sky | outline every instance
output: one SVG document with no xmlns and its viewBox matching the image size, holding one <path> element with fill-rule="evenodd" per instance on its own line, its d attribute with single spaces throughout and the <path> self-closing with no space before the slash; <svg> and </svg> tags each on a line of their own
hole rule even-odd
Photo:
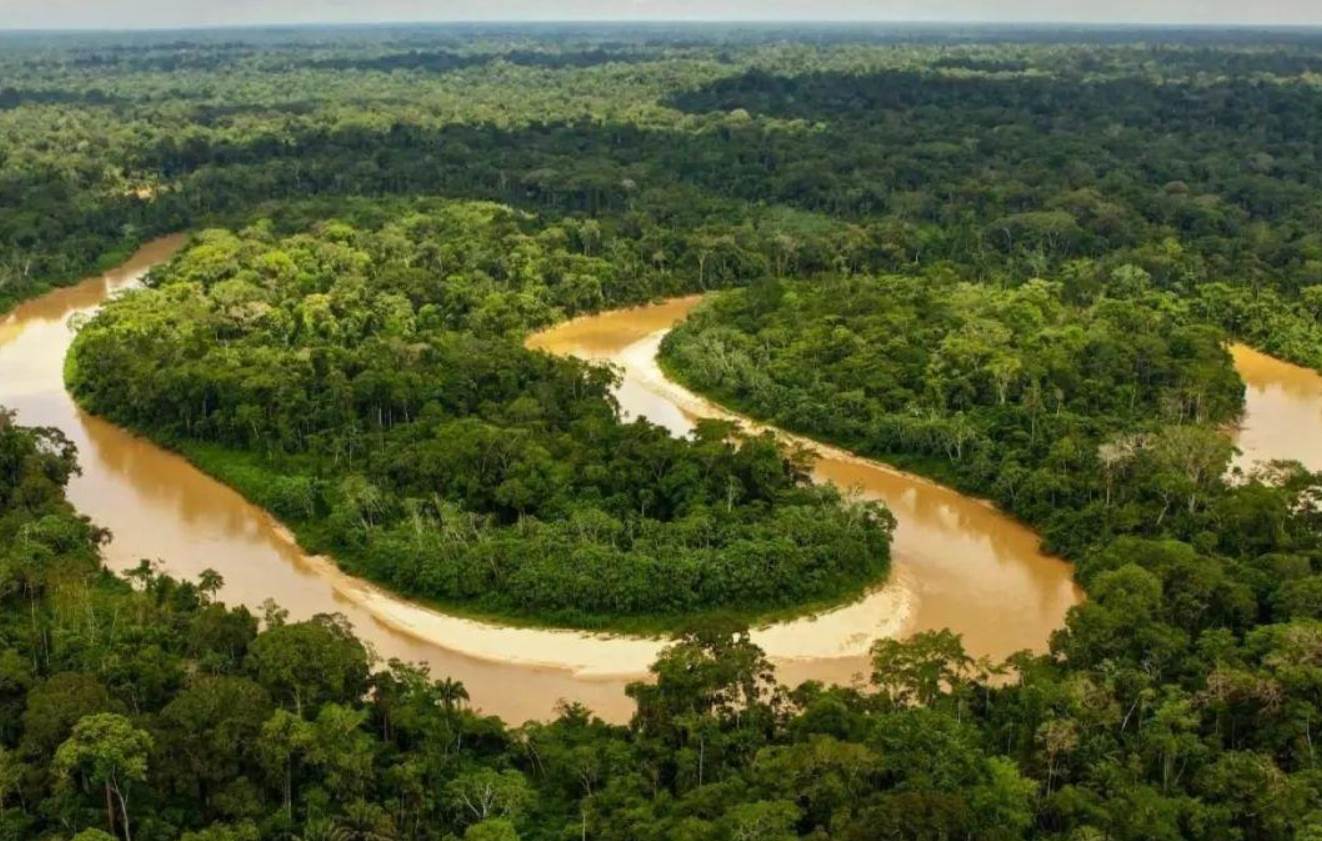
<svg viewBox="0 0 1322 841">
<path fill-rule="evenodd" d="M 49 28 L 167 28 L 201 26 L 235 26 L 261 24 L 444 21 L 651 20 L 781 20 L 990 22 L 1162 23 L 1284 25 L 1322 25 L 1322 0 L 209 0 L 0 0 L 0 29 Z"/>
</svg>

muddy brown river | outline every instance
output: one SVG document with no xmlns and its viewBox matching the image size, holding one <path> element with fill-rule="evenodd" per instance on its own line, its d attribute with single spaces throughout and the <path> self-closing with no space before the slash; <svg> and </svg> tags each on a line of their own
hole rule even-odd
<svg viewBox="0 0 1322 841">
<path fill-rule="evenodd" d="M 1235 436 L 1236 443 L 1241 452 L 1235 463 L 1247 468 L 1257 462 L 1277 460 L 1296 460 L 1312 471 L 1322 471 L 1322 374 L 1269 356 L 1244 345 L 1230 347 L 1236 367 L 1246 384 L 1246 411 Z"/>
<path fill-rule="evenodd" d="M 476 707 L 514 722 L 549 716 L 560 699 L 580 701 L 610 720 L 623 720 L 632 709 L 622 687 L 642 675 L 663 644 L 661 640 L 509 626 L 450 615 L 410 602 L 340 572 L 331 561 L 304 553 L 273 518 L 173 454 L 79 410 L 63 389 L 62 364 L 73 334 L 69 322 L 95 310 L 107 297 L 137 284 L 146 271 L 181 247 L 181 236 L 152 242 L 116 270 L 32 300 L 0 319 L 0 404 L 17 410 L 21 423 L 59 427 L 78 445 L 83 471 L 68 489 L 72 503 L 114 533 L 105 560 L 119 571 L 151 558 L 172 574 L 190 578 L 210 567 L 224 575 L 223 599 L 257 608 L 269 597 L 288 609 L 295 619 L 326 612 L 343 613 L 380 656 L 419 662 L 465 683 Z M 891 580 L 849 605 L 759 629 L 754 633 L 788 683 L 810 678 L 847 683 L 866 671 L 866 651 L 873 639 L 948 626 L 961 633 L 972 653 L 1002 656 L 1022 648 L 1041 650 L 1079 596 L 1067 564 L 1040 553 L 1034 533 L 987 505 L 922 479 L 818 445 L 817 477 L 886 503 L 898 518 Z M 551 352 L 612 361 L 623 369 L 620 404 L 628 416 L 645 416 L 681 434 L 700 416 L 726 416 L 723 411 L 664 379 L 653 360 L 660 338 L 697 303 L 695 297 L 568 322 L 533 337 L 528 344 Z M 1322 377 L 1273 360 L 1248 365 L 1238 350 L 1235 357 L 1251 387 L 1240 445 L 1271 458 L 1313 442 L 1322 414 Z M 1298 420 L 1274 436 L 1273 411 Z"/>
</svg>

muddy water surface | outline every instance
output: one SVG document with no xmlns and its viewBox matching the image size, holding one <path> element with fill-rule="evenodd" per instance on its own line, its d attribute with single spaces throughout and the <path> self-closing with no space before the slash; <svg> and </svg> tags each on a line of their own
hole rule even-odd
<svg viewBox="0 0 1322 841">
<path fill-rule="evenodd" d="M 559 698 L 577 699 L 617 721 L 628 716 L 631 706 L 623 695 L 624 674 L 640 672 L 658 648 L 654 641 L 617 641 L 602 648 L 589 635 L 564 635 L 471 622 L 419 607 L 340 573 L 330 562 L 304 554 L 277 523 L 234 491 L 202 474 L 181 458 L 77 409 L 62 387 L 62 364 L 73 335 L 68 320 L 90 313 L 111 294 L 136 284 L 151 266 L 172 254 L 183 242 L 177 236 L 152 243 L 117 270 L 30 301 L 0 319 L 0 404 L 16 410 L 22 423 L 60 427 L 78 446 L 83 473 L 69 485 L 70 501 L 115 535 L 105 553 L 109 566 L 123 571 L 146 559 L 161 560 L 163 569 L 177 576 L 194 577 L 207 567 L 220 571 L 226 582 L 221 598 L 257 609 L 269 597 L 290 610 L 295 619 L 327 612 L 342 612 L 380 655 L 430 664 L 434 674 L 454 676 L 465 683 L 477 707 L 515 722 L 548 716 Z M 540 665 L 542 659 L 570 665 L 570 669 Z"/>
<path fill-rule="evenodd" d="M 816 659 L 785 664 L 781 669 L 787 676 L 842 680 L 867 668 L 864 655 L 872 640 L 882 636 L 948 627 L 962 634 L 971 653 L 1002 657 L 1021 649 L 1044 650 L 1051 632 L 1062 625 L 1067 610 L 1081 598 L 1068 564 L 1041 552 L 1034 532 L 990 506 L 919 477 L 793 436 L 781 437 L 807 445 L 818 454 L 814 476 L 861 496 L 883 501 L 897 517 L 892 578 L 860 602 L 828 612 L 814 620 L 800 620 L 763 631 L 781 644 L 783 653 L 810 654 Z M 529 345 L 552 352 L 612 362 L 621 367 L 620 405 L 630 416 L 644 416 L 680 435 L 689 431 L 700 417 L 736 417 L 665 378 L 654 360 L 662 337 L 701 300 L 695 296 L 632 310 L 618 311 L 568 322 L 531 338 Z"/>
<path fill-rule="evenodd" d="M 72 336 L 69 320 L 89 314 L 110 295 L 136 284 L 148 268 L 181 246 L 181 237 L 152 242 L 119 269 L 31 301 L 0 320 L 0 403 L 17 410 L 23 423 L 58 426 L 79 446 L 84 472 L 69 487 L 72 502 L 115 534 L 106 559 L 116 569 L 132 568 L 141 558 L 160 559 L 165 570 L 187 578 L 213 567 L 226 578 L 223 599 L 257 608 L 270 597 L 301 618 L 323 612 L 342 612 L 381 656 L 421 662 L 465 682 L 477 707 L 515 722 L 549 715 L 559 699 L 579 700 L 611 719 L 622 720 L 631 709 L 622 686 L 643 673 L 662 644 L 657 640 L 516 627 L 457 617 L 409 602 L 341 573 L 327 560 L 306 555 L 271 517 L 170 453 L 78 410 L 62 387 L 62 364 Z M 1040 552 L 1034 533 L 988 505 L 914 476 L 816 444 L 816 476 L 888 505 L 898 518 L 892 579 L 852 604 L 756 631 L 787 682 L 811 678 L 848 682 L 866 671 L 866 648 L 876 637 L 949 626 L 963 635 L 971 652 L 999 657 L 1023 648 L 1040 650 L 1081 595 L 1071 581 L 1069 566 Z M 567 322 L 531 338 L 530 347 L 615 363 L 624 371 L 619 403 L 629 416 L 645 416 L 681 435 L 700 417 L 730 417 L 723 410 L 664 379 L 653 359 L 662 336 L 696 305 L 698 298 L 689 298 Z M 1322 468 L 1322 377 L 1237 346 L 1235 360 L 1248 384 L 1248 408 L 1238 440 L 1246 459 L 1293 457 Z"/>
<path fill-rule="evenodd" d="M 1247 468 L 1256 462 L 1276 460 L 1297 460 L 1312 471 L 1322 471 L 1322 374 L 1272 357 L 1241 344 L 1230 347 L 1235 365 L 1246 384 L 1245 413 L 1235 437 L 1241 453 L 1236 463 Z"/>
<path fill-rule="evenodd" d="M 550 716 L 560 699 L 580 701 L 611 720 L 625 720 L 633 707 L 623 693 L 625 683 L 643 676 L 663 644 L 662 640 L 510 626 L 451 615 L 400 598 L 341 572 L 329 560 L 304 553 L 282 526 L 231 489 L 201 473 L 182 458 L 78 409 L 63 388 L 62 367 L 77 322 L 115 293 L 135 287 L 150 268 L 175 252 L 184 241 L 176 236 L 153 242 L 118 269 L 30 301 L 0 319 L 0 404 L 16 410 L 22 423 L 60 427 L 78 446 L 83 472 L 70 483 L 69 498 L 78 508 L 114 533 L 105 558 L 113 569 L 126 570 L 149 558 L 173 575 L 192 578 L 210 567 L 225 578 L 222 599 L 258 610 L 270 598 L 290 611 L 295 620 L 330 611 L 344 614 L 380 657 L 427 663 L 436 675 L 450 675 L 465 683 L 476 707 L 514 722 Z M 758 631 L 758 640 L 786 664 L 786 680 L 807 676 L 847 680 L 863 669 L 861 655 L 874 635 L 899 632 L 908 613 L 898 590 L 829 612 L 816 620 L 799 620 Z"/>
</svg>

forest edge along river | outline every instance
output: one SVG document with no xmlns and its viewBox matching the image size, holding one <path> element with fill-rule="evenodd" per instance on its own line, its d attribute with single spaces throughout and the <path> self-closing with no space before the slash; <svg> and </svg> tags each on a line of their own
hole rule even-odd
<svg viewBox="0 0 1322 841">
<path fill-rule="evenodd" d="M 623 720 L 633 708 L 622 687 L 643 674 L 663 644 L 663 640 L 502 625 L 458 617 L 419 605 L 345 574 L 328 559 L 307 555 L 272 517 L 177 455 L 79 410 L 63 388 L 62 365 L 77 321 L 183 246 L 184 236 L 151 242 L 114 271 L 33 299 L 0 319 L 0 404 L 15 410 L 23 424 L 59 427 L 78 447 L 83 471 L 68 488 L 71 502 L 115 536 L 105 552 L 109 567 L 123 571 L 151 558 L 173 575 L 192 579 L 209 567 L 226 579 L 221 598 L 258 610 L 269 597 L 298 619 L 329 611 L 343 614 L 380 657 L 427 663 L 435 674 L 463 680 L 478 708 L 513 722 L 549 716 L 560 699 L 581 702 L 609 720 Z M 867 672 L 866 652 L 873 638 L 947 626 L 962 634 L 971 653 L 1002 656 L 1023 648 L 1041 650 L 1080 596 L 1068 565 L 1039 551 L 1037 534 L 985 503 L 874 462 L 816 444 L 816 477 L 887 504 L 898 519 L 891 578 L 856 602 L 759 629 L 754 635 L 789 684 L 808 679 L 848 683 Z M 733 416 L 664 378 L 654 360 L 659 341 L 700 299 L 692 297 L 568 321 L 530 337 L 529 347 L 617 364 L 624 375 L 617 395 L 624 414 L 645 417 L 681 435 L 699 418 Z M 1322 465 L 1322 376 L 1237 346 L 1235 360 L 1248 384 L 1248 409 L 1239 435 L 1244 459 L 1296 457 L 1314 469 Z"/>
<path fill-rule="evenodd" d="M 970 654 L 1001 657 L 1022 649 L 1044 650 L 1050 633 L 1062 624 L 1067 610 L 1081 598 L 1069 565 L 1042 552 L 1035 532 L 988 504 L 925 479 L 838 449 L 777 431 L 783 441 L 808 447 L 816 457 L 812 472 L 817 480 L 832 482 L 846 492 L 884 503 L 897 518 L 890 578 L 856 603 L 821 613 L 815 618 L 765 628 L 757 641 L 773 654 L 804 645 L 837 646 L 833 654 L 854 660 L 852 672 L 866 671 L 865 657 L 873 639 L 947 627 L 963 635 Z M 617 364 L 623 373 L 619 396 L 622 411 L 631 416 L 645 416 L 676 434 L 686 434 L 701 417 L 732 419 L 754 432 L 765 429 L 702 398 L 665 377 L 655 362 L 661 339 L 702 300 L 693 295 L 631 310 L 619 310 L 574 320 L 533 336 L 528 345 L 555 353 Z"/>
</svg>

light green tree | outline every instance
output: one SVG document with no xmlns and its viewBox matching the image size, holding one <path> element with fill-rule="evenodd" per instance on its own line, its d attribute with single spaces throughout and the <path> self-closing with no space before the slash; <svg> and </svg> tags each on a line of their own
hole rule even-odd
<svg viewBox="0 0 1322 841">
<path fill-rule="evenodd" d="M 504 818 L 492 818 L 470 826 L 464 834 L 464 841 L 519 841 L 519 836 L 512 822 Z"/>
<path fill-rule="evenodd" d="M 129 805 L 131 783 L 146 780 L 148 754 L 154 744 L 151 736 L 145 731 L 135 728 L 126 717 L 111 713 L 101 713 L 84 717 L 75 725 L 72 735 L 57 749 L 54 766 L 60 780 L 68 784 L 76 774 L 82 774 L 93 783 L 104 785 L 108 825 L 113 834 L 115 827 L 115 806 L 117 802 L 126 841 L 132 841 Z"/>
</svg>

